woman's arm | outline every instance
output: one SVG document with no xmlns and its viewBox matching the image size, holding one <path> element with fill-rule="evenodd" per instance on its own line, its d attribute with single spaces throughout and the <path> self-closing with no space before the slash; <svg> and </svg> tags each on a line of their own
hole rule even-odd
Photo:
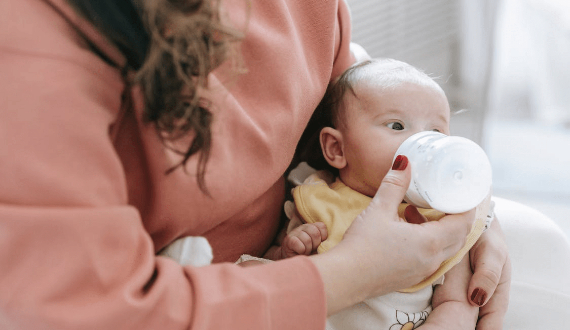
<svg viewBox="0 0 570 330">
<path fill-rule="evenodd" d="M 324 328 L 326 311 L 322 281 L 314 265 L 305 257 L 294 258 L 255 269 L 244 269 L 229 263 L 200 268 L 182 267 L 169 259 L 155 256 L 154 243 L 144 226 L 140 211 L 130 205 L 124 167 L 114 147 L 110 129 L 117 118 L 121 104 L 121 93 L 124 89 L 120 72 L 103 61 L 87 47 L 57 12 L 44 1 L 23 0 L 0 2 L 0 102 L 0 179 L 0 329 L 298 329 L 305 326 L 315 329 Z M 299 301 L 311 303 L 302 311 L 296 311 Z"/>
</svg>

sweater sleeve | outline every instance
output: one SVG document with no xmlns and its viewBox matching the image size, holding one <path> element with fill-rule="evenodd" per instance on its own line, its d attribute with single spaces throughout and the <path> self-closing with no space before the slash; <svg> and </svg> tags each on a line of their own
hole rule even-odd
<svg viewBox="0 0 570 330">
<path fill-rule="evenodd" d="M 127 204 L 125 183 L 121 165 L 107 134 L 117 100 L 95 86 L 113 84 L 92 69 L 68 61 L 12 51 L 0 50 L 0 132 L 1 147 L 0 186 L 0 329 L 274 329 L 323 328 L 325 316 L 324 291 L 318 272 L 307 258 L 299 258 L 254 268 L 242 268 L 228 263 L 200 268 L 182 267 L 168 259 L 154 256 L 153 242 L 144 228 L 138 211 Z"/>
<path fill-rule="evenodd" d="M 155 256 L 153 242 L 144 227 L 138 210 L 127 204 L 127 189 L 122 165 L 109 136 L 109 130 L 117 116 L 123 87 L 118 72 L 104 63 L 88 49 L 79 47 L 62 21 L 50 16 L 54 15 L 41 1 L 2 2 L 0 45 L 0 158 L 0 329 L 323 329 L 325 320 L 324 288 L 318 272 L 308 258 L 297 258 L 254 268 L 242 268 L 228 263 L 199 268 L 183 267 L 168 259 Z M 38 36 L 30 40 L 30 35 L 19 33 L 25 24 L 34 28 Z M 28 16 L 15 12 L 12 20 L 7 19 L 7 11 L 23 8 Z M 32 50 L 25 45 L 31 42 L 36 43 Z"/>
</svg>

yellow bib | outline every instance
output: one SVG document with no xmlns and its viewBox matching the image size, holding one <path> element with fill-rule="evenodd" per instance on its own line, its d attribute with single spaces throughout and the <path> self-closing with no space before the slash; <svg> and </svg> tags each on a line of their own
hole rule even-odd
<svg viewBox="0 0 570 330">
<path fill-rule="evenodd" d="M 309 223 L 322 222 L 326 224 L 329 237 L 318 246 L 318 254 L 328 251 L 342 240 L 344 234 L 356 217 L 369 205 L 371 198 L 353 190 L 338 180 L 330 184 L 319 177 L 319 171 L 306 179 L 304 183 L 293 190 L 293 195 L 297 210 L 305 222 Z M 415 292 L 433 283 L 459 262 L 479 238 L 483 231 L 490 202 L 490 196 L 476 208 L 476 219 L 464 245 L 457 254 L 443 262 L 438 270 L 433 274 L 412 287 L 400 291 L 403 292 Z M 445 214 L 435 210 L 418 208 L 421 214 L 425 216 L 429 221 L 436 221 L 442 218 Z M 404 211 L 408 204 L 403 202 L 399 207 L 398 212 L 400 217 L 404 218 Z"/>
</svg>

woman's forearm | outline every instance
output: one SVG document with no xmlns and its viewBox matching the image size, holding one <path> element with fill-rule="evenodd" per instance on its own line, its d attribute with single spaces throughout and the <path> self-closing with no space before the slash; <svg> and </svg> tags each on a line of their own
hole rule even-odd
<svg viewBox="0 0 570 330">
<path fill-rule="evenodd" d="M 359 272 L 359 269 L 352 264 L 353 258 L 340 252 L 332 250 L 324 254 L 313 255 L 310 258 L 320 272 L 324 285 L 327 308 L 327 315 L 331 315 L 345 308 L 355 304 L 367 298 L 368 287 L 364 282 L 365 278 L 364 274 Z M 360 274 L 364 276 L 356 276 Z"/>
</svg>

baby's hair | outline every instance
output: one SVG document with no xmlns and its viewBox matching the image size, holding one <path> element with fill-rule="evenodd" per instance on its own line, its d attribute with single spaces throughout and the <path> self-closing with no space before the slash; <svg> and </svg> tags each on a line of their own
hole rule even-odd
<svg viewBox="0 0 570 330">
<path fill-rule="evenodd" d="M 423 86 L 431 87 L 440 91 L 441 88 L 434 79 L 424 72 L 408 63 L 388 58 L 378 58 L 356 64 L 350 68 L 345 73 L 352 79 L 352 83 L 363 80 L 378 82 L 379 87 L 388 88 L 395 87 L 407 82 Z M 370 69 L 374 66 L 374 70 Z"/>
<path fill-rule="evenodd" d="M 329 109 L 318 109 L 322 111 L 330 112 L 332 117 L 331 120 L 332 127 L 337 127 L 341 122 L 341 115 L 344 109 L 344 103 L 346 92 L 350 91 L 355 98 L 359 99 L 354 90 L 355 85 L 360 82 L 364 82 L 381 90 L 386 90 L 393 89 L 405 83 L 409 83 L 430 88 L 445 94 L 443 90 L 435 80 L 427 74 L 415 67 L 407 63 L 393 59 L 387 58 L 379 58 L 362 62 L 354 65 L 348 69 L 336 80 L 330 84 L 321 104 Z M 327 98 L 330 102 L 325 101 Z"/>
<path fill-rule="evenodd" d="M 405 83 L 410 83 L 431 88 L 445 94 L 437 82 L 427 74 L 411 65 L 401 61 L 385 58 L 380 58 L 359 62 L 348 69 L 339 77 L 330 83 L 323 98 L 313 114 L 300 140 L 292 166 L 296 166 L 300 162 L 304 161 L 317 170 L 326 169 L 337 175 L 338 171 L 327 163 L 322 154 L 320 147 L 319 135 L 322 128 L 327 127 L 337 128 L 342 125 L 345 96 L 348 91 L 357 99 L 359 98 L 354 89 L 357 83 L 364 81 L 383 90 L 395 88 Z"/>
</svg>

